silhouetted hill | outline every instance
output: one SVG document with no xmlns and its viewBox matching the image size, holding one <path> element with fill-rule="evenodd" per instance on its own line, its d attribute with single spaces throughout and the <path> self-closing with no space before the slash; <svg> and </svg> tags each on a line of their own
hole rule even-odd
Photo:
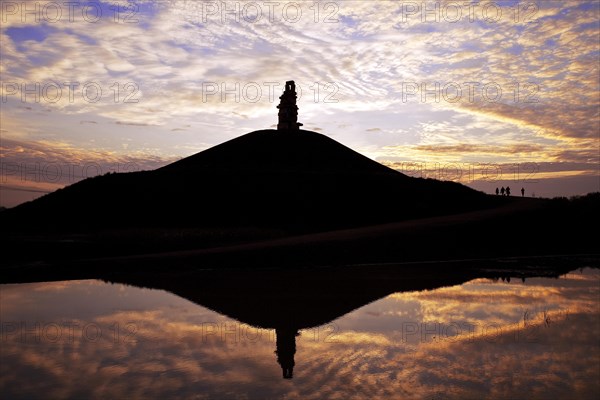
<svg viewBox="0 0 600 400">
<path fill-rule="evenodd" d="M 2 213 L 1 218 L 5 229 L 79 231 L 141 227 L 254 227 L 277 228 L 292 232 L 307 232 L 361 226 L 428 216 L 448 214 L 488 207 L 500 201 L 456 183 L 408 177 L 371 160 L 325 136 L 311 131 L 287 131 L 263 130 L 247 134 L 156 170 L 122 174 L 109 174 L 88 179 Z"/>
<path fill-rule="evenodd" d="M 404 176 L 356 152 L 328 137 L 311 131 L 285 132 L 274 130 L 263 130 L 249 133 L 163 167 L 158 171 L 171 173 L 178 172 L 230 171 L 236 173 L 272 173 L 276 171 L 280 173 L 359 174 L 391 174 L 397 176 Z"/>
</svg>

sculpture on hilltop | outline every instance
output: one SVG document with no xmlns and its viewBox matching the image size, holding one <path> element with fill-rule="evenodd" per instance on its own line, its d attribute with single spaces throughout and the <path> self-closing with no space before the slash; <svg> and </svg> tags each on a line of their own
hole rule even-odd
<svg viewBox="0 0 600 400">
<path fill-rule="evenodd" d="M 296 104 L 297 95 L 295 89 L 295 81 L 287 81 L 284 92 L 280 98 L 280 104 L 276 107 L 279 109 L 278 116 L 278 121 L 277 130 L 287 130 L 298 131 L 303 124 L 297 122 L 298 118 L 298 108 Z"/>
</svg>

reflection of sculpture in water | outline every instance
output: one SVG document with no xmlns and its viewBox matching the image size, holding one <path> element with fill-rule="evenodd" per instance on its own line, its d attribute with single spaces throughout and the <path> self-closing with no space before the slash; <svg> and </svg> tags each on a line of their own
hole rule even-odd
<svg viewBox="0 0 600 400">
<path fill-rule="evenodd" d="M 293 379 L 293 369 L 295 364 L 294 357 L 296 349 L 295 337 L 299 335 L 298 330 L 294 328 L 276 328 L 276 345 L 277 349 L 275 352 L 277 355 L 277 360 L 281 367 L 284 379 Z"/>
</svg>

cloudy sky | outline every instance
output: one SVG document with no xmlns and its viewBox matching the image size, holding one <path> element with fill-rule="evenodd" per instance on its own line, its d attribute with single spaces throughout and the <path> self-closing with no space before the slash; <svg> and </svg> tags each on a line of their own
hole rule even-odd
<svg viewBox="0 0 600 400">
<path fill-rule="evenodd" d="M 499 186 L 526 187 L 526 195 L 546 196 L 573 195 L 600 190 L 600 122 L 599 107 L 600 7 L 597 1 L 523 1 L 470 2 L 346 1 L 329 2 L 75 1 L 1 2 L 1 193 L 0 205 L 10 207 L 86 177 L 110 171 L 152 169 L 254 130 L 274 127 L 277 119 L 276 106 L 286 80 L 295 80 L 301 95 L 299 120 L 309 129 L 325 134 L 367 156 L 410 175 L 458 181 L 488 192 Z"/>
</svg>

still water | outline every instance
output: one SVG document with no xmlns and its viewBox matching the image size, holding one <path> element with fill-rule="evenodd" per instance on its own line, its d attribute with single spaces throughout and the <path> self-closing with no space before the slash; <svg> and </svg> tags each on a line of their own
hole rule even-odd
<svg viewBox="0 0 600 400">
<path fill-rule="evenodd" d="M 445 285 L 429 290 L 412 290 L 396 292 L 326 317 L 306 318 L 269 327 L 269 305 L 253 313 L 235 312 L 236 320 L 214 310 L 222 303 L 199 304 L 170 292 L 96 280 L 0 285 L 0 305 L 2 329 L 0 364 L 0 398 L 125 398 L 272 399 L 475 398 L 596 398 L 600 391 L 600 269 L 582 268 L 554 278 L 471 279 L 457 285 Z M 222 293 L 230 301 L 236 294 Z"/>
</svg>

